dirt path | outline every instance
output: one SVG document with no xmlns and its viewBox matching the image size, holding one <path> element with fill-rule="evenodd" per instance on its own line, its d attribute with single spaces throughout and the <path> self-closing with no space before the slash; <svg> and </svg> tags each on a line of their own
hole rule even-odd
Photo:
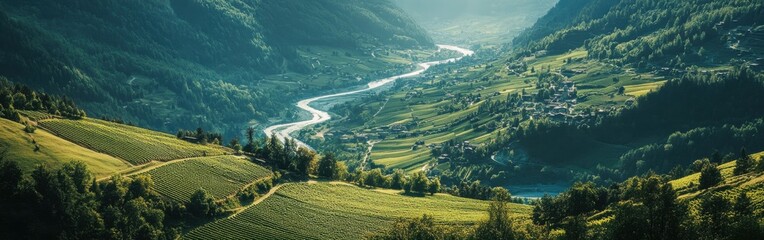
<svg viewBox="0 0 764 240">
<path fill-rule="evenodd" d="M 365 156 L 360 165 L 361 167 L 361 169 L 365 169 L 366 165 L 367 162 L 370 157 L 373 148 L 376 143 L 379 143 L 379 141 L 368 141 L 367 144 L 369 145 L 366 152 Z"/>
<path fill-rule="evenodd" d="M 427 170 L 430 164 L 431 163 L 426 163 L 426 164 L 422 166 L 421 171 L 427 173 Z"/>
<path fill-rule="evenodd" d="M 265 194 L 261 196 L 253 202 L 250 204 L 246 206 L 234 209 L 233 208 L 234 213 L 230 216 L 226 217 L 230 219 L 234 217 L 240 213 L 258 204 L 268 198 L 272 195 L 279 189 L 284 186 L 291 183 L 285 183 L 287 184 L 283 184 L 277 185 L 273 187 Z"/>
<path fill-rule="evenodd" d="M 277 192 L 281 188 L 288 185 L 293 184 L 299 184 L 299 182 L 295 183 L 286 183 L 274 186 L 270 191 L 263 195 L 262 195 L 249 205 L 234 209 L 230 209 L 235 213 L 225 218 L 232 218 L 252 207 L 253 207 L 264 201 Z M 357 186 L 350 183 L 340 181 L 330 180 L 317 180 L 313 179 L 303 183 L 311 184 L 326 183 L 336 185 Z"/>
<path fill-rule="evenodd" d="M 376 117 L 385 107 L 388 102 L 389 102 L 390 98 L 391 97 L 388 97 L 383 104 L 378 110 L 372 117 L 372 119 Z"/>
<path fill-rule="evenodd" d="M 98 182 L 102 181 L 107 180 L 116 175 L 121 175 L 124 177 L 132 176 L 144 173 L 158 168 L 164 166 L 192 159 L 203 158 L 203 156 L 194 157 L 184 158 L 167 161 L 161 162 L 163 161 L 152 161 L 148 163 L 131 167 L 122 171 L 113 174 L 109 176 L 97 179 Z M 208 157 L 223 156 L 221 155 L 215 155 L 213 156 L 206 156 Z"/>
</svg>

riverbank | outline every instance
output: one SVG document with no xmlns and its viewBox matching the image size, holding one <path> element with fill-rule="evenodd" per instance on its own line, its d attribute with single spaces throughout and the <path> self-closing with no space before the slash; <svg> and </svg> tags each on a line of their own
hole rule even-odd
<svg viewBox="0 0 764 240">
<path fill-rule="evenodd" d="M 281 140 L 290 139 L 294 140 L 298 145 L 310 148 L 311 147 L 298 139 L 291 137 L 291 133 L 301 130 L 309 126 L 327 121 L 332 119 L 328 112 L 311 107 L 310 104 L 315 101 L 350 95 L 364 92 L 372 90 L 393 82 L 402 78 L 408 78 L 417 76 L 421 74 L 431 67 L 436 65 L 450 63 L 460 60 L 464 57 L 475 53 L 471 50 L 449 45 L 437 45 L 439 49 L 455 51 L 460 53 L 463 57 L 451 58 L 445 60 L 419 63 L 417 70 L 407 73 L 382 79 L 368 83 L 366 87 L 362 89 L 319 96 L 302 100 L 295 105 L 301 109 L 310 113 L 312 117 L 308 120 L 274 125 L 268 127 L 263 130 L 267 137 L 276 137 Z"/>
</svg>

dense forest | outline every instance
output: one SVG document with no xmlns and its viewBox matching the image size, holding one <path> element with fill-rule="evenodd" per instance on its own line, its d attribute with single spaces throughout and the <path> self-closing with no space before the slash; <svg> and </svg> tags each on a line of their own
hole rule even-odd
<svg viewBox="0 0 764 240">
<path fill-rule="evenodd" d="M 181 219 L 185 213 L 184 209 L 161 199 L 153 189 L 153 183 L 150 178 L 144 177 L 133 179 L 124 179 L 117 177 L 105 182 L 97 183 L 85 165 L 81 163 L 68 163 L 58 170 L 52 170 L 40 167 L 30 174 L 24 174 L 16 162 L 0 159 L 0 187 L 3 193 L 0 198 L 2 229 L 0 235 L 5 239 L 29 238 L 44 239 L 64 238 L 69 239 L 174 239 L 179 236 L 178 230 L 173 227 L 171 221 Z"/>
<path fill-rule="evenodd" d="M 217 129 L 228 135 L 253 118 L 277 115 L 291 99 L 289 94 L 277 94 L 255 87 L 263 75 L 289 71 L 306 72 L 310 65 L 297 54 L 295 46 L 316 45 L 353 49 L 366 45 L 390 45 L 402 47 L 432 47 L 432 40 L 390 1 L 346 1 L 324 0 L 307 3 L 300 1 L 218 1 L 212 0 L 174 1 L 100 1 L 0 1 L 0 31 L 0 74 L 15 82 L 21 82 L 33 88 L 73 97 L 94 116 L 108 116 L 165 131 L 174 131 L 180 128 L 191 129 L 200 126 Z"/>
<path fill-rule="evenodd" d="M 735 35 L 729 32 L 739 27 L 754 29 L 761 24 L 759 17 L 764 13 L 764 3 L 754 0 L 743 0 L 725 1 L 721 0 L 705 1 L 700 0 L 692 1 L 649 0 L 633 1 L 603 0 L 563 0 L 545 16 L 515 39 L 514 43 L 527 54 L 542 50 L 552 53 L 558 53 L 583 46 L 589 53 L 589 58 L 604 60 L 611 60 L 618 65 L 630 65 L 642 68 L 668 67 L 681 69 L 694 65 L 703 65 L 724 63 L 730 60 L 731 56 L 745 52 L 728 46 L 728 42 L 735 42 Z"/>
</svg>

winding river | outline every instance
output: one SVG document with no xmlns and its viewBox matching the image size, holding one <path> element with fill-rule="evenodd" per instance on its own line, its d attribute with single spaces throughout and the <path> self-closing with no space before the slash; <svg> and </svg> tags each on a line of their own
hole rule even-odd
<svg viewBox="0 0 764 240">
<path fill-rule="evenodd" d="M 366 88 L 358 90 L 325 95 L 310 98 L 299 101 L 295 106 L 312 114 L 312 119 L 308 120 L 274 125 L 268 127 L 264 129 L 264 133 L 269 137 L 277 137 L 282 141 L 288 138 L 293 140 L 301 146 L 312 148 L 298 139 L 291 137 L 290 134 L 300 130 L 308 126 L 324 122 L 330 120 L 331 116 L 327 112 L 316 109 L 309 105 L 315 101 L 350 95 L 368 91 L 380 87 L 397 80 L 397 79 L 413 77 L 421 74 L 431 67 L 440 64 L 455 62 L 461 59 L 465 56 L 469 56 L 475 53 L 471 50 L 449 45 L 437 45 L 439 49 L 443 49 L 455 51 L 461 53 L 463 57 L 454 58 L 438 61 L 419 63 L 417 70 L 407 73 L 371 82 L 367 84 Z"/>
</svg>

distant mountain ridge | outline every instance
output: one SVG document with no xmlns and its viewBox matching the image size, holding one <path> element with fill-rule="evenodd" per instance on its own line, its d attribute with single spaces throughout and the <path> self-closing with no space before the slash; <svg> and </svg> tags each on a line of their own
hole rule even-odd
<svg viewBox="0 0 764 240">
<path fill-rule="evenodd" d="M 482 45 L 505 45 L 521 31 L 535 23 L 538 18 L 546 13 L 559 0 L 423 0 L 394 0 L 396 4 L 408 13 L 421 25 L 430 32 L 433 38 L 439 41 L 447 41 L 451 44 L 457 44 L 465 46 Z"/>
<path fill-rule="evenodd" d="M 310 63 L 298 55 L 296 45 L 317 45 L 346 49 L 385 45 L 403 48 L 435 47 L 428 35 L 392 3 L 386 0 L 363 1 L 317 0 L 307 1 L 287 0 L 279 1 L 237 0 L 231 1 L 201 0 L 125 1 L 112 0 L 96 1 L 73 0 L 69 1 L 20 1 L 2 0 L 0 6 L 0 75 L 48 92 L 71 96 L 93 114 L 119 117 L 143 126 L 174 131 L 179 126 L 188 127 L 190 117 L 197 116 L 191 124 L 245 122 L 255 116 L 273 115 L 283 109 L 283 101 L 271 102 L 268 89 L 241 88 L 266 75 L 290 71 L 309 72 Z M 167 105 L 176 114 L 157 114 L 148 106 L 129 103 L 152 96 L 151 101 Z M 179 115 L 174 118 L 157 116 Z M 167 90 L 156 94 L 157 89 Z"/>
</svg>

